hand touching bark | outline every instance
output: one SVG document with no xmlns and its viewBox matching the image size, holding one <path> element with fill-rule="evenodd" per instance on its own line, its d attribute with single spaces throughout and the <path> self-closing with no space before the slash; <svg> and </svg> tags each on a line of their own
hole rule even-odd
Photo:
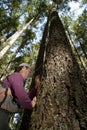
<svg viewBox="0 0 87 130">
<path fill-rule="evenodd" d="M 37 99 L 35 96 L 32 101 L 31 101 L 33 109 L 35 107 Z"/>
<path fill-rule="evenodd" d="M 40 85 L 40 80 L 39 76 L 36 76 L 35 79 L 35 87 L 37 91 L 36 96 L 38 96 L 38 92 L 40 88 L 41 84 Z"/>
<path fill-rule="evenodd" d="M 38 89 L 40 88 L 40 80 L 39 76 L 36 76 L 35 79 L 35 88 Z"/>
</svg>

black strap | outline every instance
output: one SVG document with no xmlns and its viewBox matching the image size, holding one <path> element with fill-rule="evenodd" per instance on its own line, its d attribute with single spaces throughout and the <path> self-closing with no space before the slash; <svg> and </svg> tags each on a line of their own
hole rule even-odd
<svg viewBox="0 0 87 130">
<path fill-rule="evenodd" d="M 4 102 L 7 96 L 8 87 L 7 89 L 6 87 L 5 94 L 5 95 L 3 99 L 0 103 L 0 108 L 1 106 Z"/>
</svg>

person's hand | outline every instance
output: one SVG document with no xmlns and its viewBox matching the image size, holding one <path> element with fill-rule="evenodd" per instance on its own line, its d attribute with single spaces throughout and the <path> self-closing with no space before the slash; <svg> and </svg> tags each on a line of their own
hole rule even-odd
<svg viewBox="0 0 87 130">
<path fill-rule="evenodd" d="M 35 82 L 37 85 L 38 81 L 39 83 L 40 81 L 38 74 L 35 78 Z"/>
<path fill-rule="evenodd" d="M 35 107 L 37 99 L 35 96 L 31 102 L 33 109 Z"/>
<path fill-rule="evenodd" d="M 38 90 L 40 87 L 40 80 L 39 76 L 36 76 L 35 79 L 35 88 Z"/>
</svg>

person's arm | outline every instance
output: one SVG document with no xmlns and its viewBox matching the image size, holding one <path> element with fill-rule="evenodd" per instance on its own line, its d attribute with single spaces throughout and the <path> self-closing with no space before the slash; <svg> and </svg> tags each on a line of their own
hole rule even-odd
<svg viewBox="0 0 87 130">
<path fill-rule="evenodd" d="M 31 102 L 34 109 L 34 107 L 35 107 L 37 99 L 35 96 Z"/>
<path fill-rule="evenodd" d="M 38 93 L 41 86 L 40 80 L 39 76 L 36 76 L 35 79 L 35 88 L 37 91 L 36 92 L 36 96 L 38 96 Z"/>
<path fill-rule="evenodd" d="M 36 96 L 37 90 L 34 86 L 32 89 L 31 87 L 31 90 L 27 93 L 29 97 L 31 100 Z"/>
<path fill-rule="evenodd" d="M 15 95 L 15 99 L 20 106 L 25 109 L 32 109 L 35 105 L 36 101 L 35 103 L 31 101 L 31 100 L 27 94 L 24 88 L 23 84 L 23 80 L 19 75 L 15 75 L 17 76 L 10 77 L 11 85 Z"/>
<path fill-rule="evenodd" d="M 36 76 L 35 79 L 35 87 L 31 88 L 31 89 L 28 93 L 28 95 L 32 101 L 33 97 L 37 96 L 36 97 L 38 96 L 38 92 L 40 88 L 40 81 L 39 76 Z"/>
</svg>

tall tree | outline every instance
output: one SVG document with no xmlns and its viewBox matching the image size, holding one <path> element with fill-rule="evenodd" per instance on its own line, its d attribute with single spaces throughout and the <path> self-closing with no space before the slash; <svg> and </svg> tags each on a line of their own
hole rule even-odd
<svg viewBox="0 0 87 130">
<path fill-rule="evenodd" d="M 41 90 L 39 94 L 38 100 L 37 107 L 33 112 L 31 117 L 31 121 L 27 130 L 38 130 L 36 129 L 43 130 L 86 130 L 87 128 L 86 122 L 87 108 L 86 101 L 86 97 L 84 93 L 84 87 L 85 83 L 83 83 L 83 82 L 80 75 L 80 70 L 78 65 L 73 54 L 67 38 L 62 24 L 54 7 L 51 13 L 50 24 L 49 40 L 46 51 L 45 64 L 44 72 L 42 77 L 42 81 Z"/>
<path fill-rule="evenodd" d="M 85 107 L 86 107 L 84 102 L 85 100 L 85 96 L 83 90 L 86 92 L 86 86 L 84 89 L 82 80 L 78 83 L 77 77 L 80 80 L 79 76 L 80 77 L 78 73 L 79 71 L 78 66 L 74 58 L 72 53 L 71 48 L 66 37 L 59 18 L 56 11 L 56 13 L 54 13 L 56 17 L 52 18 L 55 20 L 51 20 L 50 32 L 47 34 L 50 34 L 49 39 L 48 45 L 44 46 L 45 42 L 40 48 L 40 53 L 36 67 L 36 68 L 40 68 L 36 72 L 35 74 L 40 74 L 42 78 L 42 86 L 41 91 L 39 94 L 37 106 L 31 117 L 31 121 L 30 126 L 29 125 L 30 118 L 29 117 L 28 112 L 30 111 L 27 112 L 22 124 L 24 124 L 21 130 L 28 129 L 28 125 L 32 130 L 35 126 L 36 128 L 34 129 L 52 129 L 51 125 L 52 125 L 54 121 L 53 129 L 64 129 L 65 122 L 67 124 L 68 124 L 66 128 L 71 130 L 71 123 L 72 125 L 72 129 L 75 129 L 73 124 L 72 122 L 76 121 L 76 124 L 80 130 L 86 129 Z M 11 34 L 16 28 L 15 32 L 21 26 L 25 23 L 27 23 L 39 10 L 40 14 L 39 20 L 41 20 L 41 16 L 45 17 L 45 11 L 47 11 L 47 3 L 46 2 L 50 3 L 49 0 L 44 1 L 42 0 L 34 0 L 30 1 L 26 0 L 21 0 L 17 1 L 11 0 L 3 0 L 0 2 L 4 4 L 0 5 L 1 9 L 0 8 L 1 13 L 0 18 L 1 19 L 0 24 L 1 22 L 0 29 L 2 30 L 0 33 L 1 34 L 0 38 L 2 38 Z M 27 61 L 29 61 L 30 54 L 29 56 L 28 54 L 30 53 L 29 48 L 30 47 L 29 43 L 29 37 L 28 37 L 30 33 L 25 33 L 24 31 L 21 38 L 17 41 L 15 45 L 16 45 L 15 48 L 18 47 L 21 42 L 25 43 L 26 47 L 22 46 L 20 49 L 24 53 L 19 52 L 20 57 L 18 57 L 13 61 L 15 61 L 13 64 L 20 62 L 20 58 L 22 62 L 26 54 Z M 3 69 L 10 60 L 11 59 L 14 52 L 10 48 L 9 51 L 1 60 L 0 67 L 0 71 L 1 73 Z M 57 8 L 64 7 L 57 4 L 59 4 L 66 2 L 71 0 L 52 0 L 59 6 Z M 44 48 L 45 46 L 46 48 L 45 63 L 43 67 L 43 55 L 45 51 Z M 33 27 L 31 25 L 30 29 L 32 30 L 34 29 L 32 28 L 37 26 L 38 22 L 38 20 L 33 26 Z M 83 101 L 83 104 L 81 101 L 81 105 L 80 105 L 79 106 L 78 100 L 80 100 L 80 94 Z M 34 117 L 36 122 L 34 125 L 33 122 L 32 117 Z M 35 115 L 38 118 L 39 124 L 36 120 Z M 48 111 L 47 104 L 45 107 L 45 103 L 48 104 L 49 109 Z M 2 48 L 0 45 L 0 50 L 1 50 L 4 45 L 3 43 Z M 83 106 L 79 111 L 79 109 L 82 104 Z M 22 19 L 19 18 L 22 13 Z M 42 24 L 42 20 L 38 23 Z M 84 97 L 83 95 L 79 92 L 83 92 Z M 41 109 L 38 109 L 40 105 Z M 64 108 L 63 105 L 63 100 L 64 102 Z M 64 120 L 64 126 L 63 124 L 62 126 L 63 122 Z M 76 120 L 73 118 L 76 117 Z M 72 1 L 76 1 L 78 0 L 74 0 Z M 77 94 L 77 90 L 79 90 L 78 92 Z M 56 124 L 56 120 L 58 120 L 57 122 Z M 64 5 L 67 6 L 67 4 Z M 71 21 L 70 24 L 71 26 Z M 84 44 L 85 45 L 86 41 Z M 80 90 L 78 89 L 81 88 Z M 63 97 L 64 94 L 64 99 Z"/>
<path fill-rule="evenodd" d="M 81 16 L 79 16 L 79 17 L 76 21 L 75 25 L 73 27 L 74 32 L 76 36 L 76 41 L 79 42 L 81 49 L 86 59 L 87 59 L 87 53 L 86 55 L 87 48 L 87 44 L 86 46 L 87 39 L 86 41 L 87 37 L 87 34 L 86 36 L 87 32 L 87 27 L 86 29 L 87 23 L 87 12 L 85 8 Z"/>
<path fill-rule="evenodd" d="M 8 38 L 8 45 L 7 43 L 6 47 L 3 48 L 0 53 L 0 59 L 2 59 L 5 54 L 9 49 L 10 47 L 11 49 L 11 47 L 19 37 L 27 28 L 30 24 L 35 18 L 34 16 L 27 24 L 26 22 L 26 25 L 21 28 L 23 29 L 21 29 L 17 32 L 16 33 L 14 38 L 10 40 Z"/>
<path fill-rule="evenodd" d="M 38 76 L 42 77 L 44 64 L 44 59 L 45 53 L 46 49 L 45 51 L 46 47 L 46 43 L 48 31 L 49 23 L 49 16 L 46 24 L 44 28 L 43 35 L 40 47 L 38 55 L 38 57 L 35 68 L 35 73 L 34 73 L 31 85 L 31 88 L 34 87 L 35 84 L 34 79 L 36 75 L 40 75 Z M 21 130 L 28 129 L 28 125 L 31 117 L 32 111 L 33 110 L 30 111 L 26 111 L 25 109 L 24 113 L 21 125 L 19 130 Z M 22 123 L 25 122 L 27 123 Z"/>
</svg>

